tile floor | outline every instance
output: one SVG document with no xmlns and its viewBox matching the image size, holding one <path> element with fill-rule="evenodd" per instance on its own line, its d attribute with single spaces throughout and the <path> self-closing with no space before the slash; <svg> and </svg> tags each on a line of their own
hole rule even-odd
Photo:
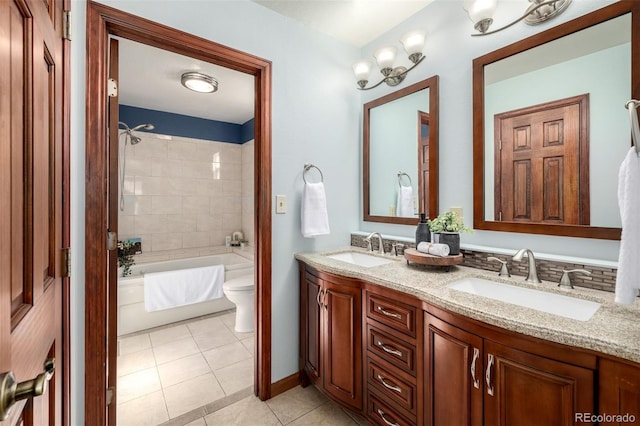
<svg viewBox="0 0 640 426">
<path fill-rule="evenodd" d="M 298 386 L 267 401 L 261 401 L 253 395 L 253 363 L 254 333 L 236 333 L 233 329 L 235 310 L 119 337 L 117 426 L 224 426 L 315 425 L 348 426 L 367 425 L 367 422 L 348 413 L 329 400 L 312 386 L 305 388 Z"/>
<path fill-rule="evenodd" d="M 193 410 L 242 391 L 250 395 L 253 384 L 253 361 L 254 340 L 253 333 L 238 333 L 233 330 L 235 310 L 223 313 L 119 337 L 117 426 L 134 426 L 157 425 L 185 414 Z"/>
</svg>

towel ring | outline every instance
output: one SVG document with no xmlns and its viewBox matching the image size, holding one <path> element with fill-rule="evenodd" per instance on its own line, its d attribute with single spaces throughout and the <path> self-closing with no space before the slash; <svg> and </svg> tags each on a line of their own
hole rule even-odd
<svg viewBox="0 0 640 426">
<path fill-rule="evenodd" d="M 638 116 L 638 111 L 637 111 L 640 106 L 640 101 L 632 99 L 627 102 L 625 106 L 629 111 L 630 118 L 631 124 L 632 138 L 632 142 L 635 147 L 636 152 L 640 157 L 640 128 Z"/>
<path fill-rule="evenodd" d="M 413 187 L 412 186 L 412 182 L 410 177 L 407 173 L 403 172 L 398 172 L 397 175 L 398 179 L 398 183 L 401 188 L 402 186 L 401 180 L 402 176 L 406 176 L 409 181 L 409 186 Z"/>
<path fill-rule="evenodd" d="M 307 183 L 308 183 L 306 179 L 306 174 L 310 169 L 315 168 L 320 174 L 320 178 L 321 178 L 320 182 L 324 182 L 322 181 L 324 180 L 322 171 L 316 166 L 310 163 L 306 163 L 304 166 L 303 177 L 304 182 Z"/>
</svg>

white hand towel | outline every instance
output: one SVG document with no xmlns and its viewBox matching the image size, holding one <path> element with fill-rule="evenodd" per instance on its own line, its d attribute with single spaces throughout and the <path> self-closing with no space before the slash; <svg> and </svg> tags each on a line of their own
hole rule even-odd
<svg viewBox="0 0 640 426">
<path fill-rule="evenodd" d="M 413 197 L 413 191 L 411 186 L 400 186 L 398 190 L 397 204 L 396 209 L 396 215 L 399 217 L 411 217 L 415 216 L 414 214 Z"/>
<path fill-rule="evenodd" d="M 615 302 L 624 304 L 633 304 L 637 297 L 640 286 L 640 167 L 640 159 L 636 152 L 635 147 L 631 147 L 620 167 L 618 189 L 618 199 L 622 224 L 622 231 L 615 292 Z"/>
<path fill-rule="evenodd" d="M 325 235 L 330 233 L 325 191 L 323 182 L 317 183 L 305 183 L 303 193 L 301 207 L 301 230 L 304 237 L 311 238 L 321 235 Z"/>
<path fill-rule="evenodd" d="M 418 251 L 423 253 L 430 254 L 436 256 L 445 257 L 449 255 L 450 251 L 450 247 L 446 244 L 441 244 L 425 242 L 420 242 L 417 247 Z"/>
</svg>

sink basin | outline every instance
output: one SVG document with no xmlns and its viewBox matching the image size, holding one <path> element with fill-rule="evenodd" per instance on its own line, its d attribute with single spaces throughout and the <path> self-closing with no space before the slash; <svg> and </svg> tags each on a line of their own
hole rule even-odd
<svg viewBox="0 0 640 426">
<path fill-rule="evenodd" d="M 393 260 L 383 258 L 375 256 L 362 253 L 352 252 L 345 252 L 341 253 L 325 256 L 331 259 L 337 260 L 364 267 L 369 267 L 378 266 L 386 264 L 393 262 Z"/>
<path fill-rule="evenodd" d="M 600 303 L 548 292 L 515 286 L 474 277 L 469 277 L 450 283 L 446 287 L 468 293 L 516 305 L 581 321 L 588 321 L 600 307 Z"/>
</svg>

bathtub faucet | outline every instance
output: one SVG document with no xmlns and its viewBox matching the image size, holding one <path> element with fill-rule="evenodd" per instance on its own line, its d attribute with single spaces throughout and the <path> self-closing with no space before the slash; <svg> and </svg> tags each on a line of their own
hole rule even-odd
<svg viewBox="0 0 640 426">
<path fill-rule="evenodd" d="M 232 241 L 239 242 L 243 240 L 243 233 L 239 231 L 235 231 L 232 235 Z"/>
</svg>

